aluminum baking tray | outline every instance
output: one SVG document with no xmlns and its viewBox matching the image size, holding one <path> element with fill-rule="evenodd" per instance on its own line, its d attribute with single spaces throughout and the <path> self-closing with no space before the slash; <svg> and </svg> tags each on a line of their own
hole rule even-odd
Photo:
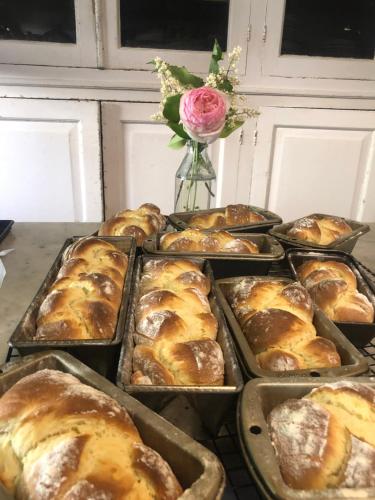
<svg viewBox="0 0 375 500">
<path fill-rule="evenodd" d="M 248 205 L 251 210 L 264 216 L 266 220 L 246 225 L 230 225 L 219 228 L 213 228 L 210 230 L 224 229 L 231 232 L 235 230 L 237 233 L 248 232 L 256 232 L 264 233 L 277 224 L 281 224 L 282 220 L 278 215 L 265 209 L 256 206 Z M 168 220 L 172 226 L 179 230 L 187 229 L 189 226 L 189 220 L 193 215 L 217 212 L 225 212 L 226 207 L 222 207 L 205 210 L 195 211 L 174 213 L 168 216 Z"/>
<path fill-rule="evenodd" d="M 160 257 L 143 256 L 137 258 L 136 265 L 133 276 L 133 290 L 126 327 L 126 332 L 124 336 L 117 376 L 117 385 L 153 409 L 160 411 L 173 398 L 179 395 L 184 395 L 195 409 L 207 430 L 214 435 L 219 431 L 227 412 L 243 388 L 243 381 L 240 368 L 235 353 L 233 343 L 217 300 L 215 286 L 208 296 L 212 312 L 215 316 L 219 324 L 217 340 L 221 347 L 223 352 L 225 367 L 225 386 L 173 386 L 139 385 L 130 383 L 132 371 L 132 361 L 134 346 L 135 323 L 134 318 L 135 308 L 138 301 L 138 290 L 144 264 L 150 260 L 161 259 Z M 209 277 L 212 284 L 214 283 L 212 272 L 208 260 L 192 258 L 188 260 L 198 263 L 205 275 Z M 178 260 L 174 257 L 164 257 L 162 259 Z"/>
<path fill-rule="evenodd" d="M 10 347 L 17 349 L 21 355 L 31 354 L 38 351 L 54 349 L 62 349 L 70 353 L 103 375 L 114 381 L 124 331 L 129 299 L 132 274 L 135 256 L 135 240 L 131 237 L 97 237 L 113 244 L 120 250 L 127 254 L 129 259 L 127 273 L 124 281 L 122 299 L 120 306 L 115 334 L 112 339 L 86 340 L 68 340 L 64 341 L 58 340 L 33 340 L 36 330 L 36 320 L 39 309 L 51 286 L 55 280 L 60 269 L 63 253 L 68 246 L 79 239 L 79 237 L 73 237 L 66 240 L 42 284 L 15 330 L 9 340 Z"/>
<path fill-rule="evenodd" d="M 225 478 L 223 467 L 215 455 L 174 426 L 147 408 L 138 401 L 121 390 L 67 353 L 59 351 L 49 351 L 28 356 L 16 362 L 3 365 L 0 370 L 0 396 L 24 376 L 31 374 L 42 369 L 54 369 L 69 373 L 79 378 L 82 382 L 102 391 L 114 399 L 127 410 L 134 422 L 145 444 L 157 451 L 170 465 L 186 492 L 179 498 L 186 500 L 195 500 L 199 498 L 218 500 L 222 497 L 224 488 Z"/>
<path fill-rule="evenodd" d="M 250 378 L 254 376 L 259 377 L 268 377 L 279 378 L 301 376 L 313 376 L 318 377 L 322 376 L 339 377 L 357 375 L 364 373 L 368 370 L 368 363 L 366 359 L 348 340 L 340 331 L 335 324 L 331 321 L 317 308 L 315 308 L 313 323 L 317 331 L 317 335 L 330 340 L 335 344 L 343 365 L 339 367 L 294 370 L 288 371 L 277 371 L 265 370 L 258 365 L 257 361 L 227 300 L 228 294 L 235 284 L 239 283 L 243 279 L 247 280 L 270 281 L 280 281 L 286 284 L 291 283 L 293 280 L 286 278 L 280 278 L 273 276 L 256 277 L 250 276 L 229 278 L 216 281 L 218 298 L 227 320 L 234 338 L 238 354 L 244 373 L 245 377 Z"/>
<path fill-rule="evenodd" d="M 274 450 L 270 439 L 266 420 L 268 415 L 273 408 L 287 399 L 296 398 L 301 398 L 307 394 L 313 389 L 327 383 L 332 383 L 336 379 L 328 378 L 315 379 L 317 378 L 296 377 L 289 379 L 283 379 L 267 378 L 250 380 L 246 385 L 239 401 L 237 412 L 237 429 L 245 461 L 259 486 L 261 486 L 266 498 L 291 499 L 340 499 L 375 498 L 375 488 L 343 488 L 320 490 L 297 490 L 286 485 L 281 475 Z M 346 378 L 346 380 L 375 387 L 375 378 L 357 377 L 359 378 Z"/>
<path fill-rule="evenodd" d="M 270 234 L 280 240 L 285 248 L 293 248 L 297 247 L 319 249 L 324 249 L 339 250 L 351 253 L 359 237 L 368 232 L 370 229 L 369 225 L 359 222 L 344 218 L 343 218 L 348 225 L 352 228 L 353 232 L 346 236 L 340 238 L 328 245 L 322 245 L 290 237 L 286 234 L 296 221 L 296 220 L 273 227 L 270 231 Z M 305 217 L 333 217 L 330 215 L 322 214 L 318 213 L 314 213 Z"/>
<path fill-rule="evenodd" d="M 300 265 L 310 260 L 317 260 L 321 261 L 334 260 L 346 264 L 353 272 L 357 279 L 357 285 L 358 291 L 367 297 L 375 309 L 375 294 L 369 286 L 352 256 L 344 252 L 336 251 L 316 251 L 289 249 L 287 252 L 287 259 L 291 272 L 295 279 L 299 280 L 297 270 Z M 334 322 L 338 327 L 353 344 L 357 346 L 362 347 L 369 343 L 375 336 L 375 322 L 370 323 L 348 322 Z"/>
<path fill-rule="evenodd" d="M 160 239 L 167 232 L 161 232 L 145 240 L 143 247 L 144 252 L 148 254 L 163 256 L 189 256 L 203 258 L 209 260 L 216 279 L 232 276 L 240 276 L 246 273 L 250 274 L 259 275 L 267 274 L 272 263 L 283 260 L 285 256 L 284 250 L 277 240 L 267 234 L 255 233 L 257 234 L 231 233 L 232 236 L 247 240 L 257 244 L 260 252 L 259 254 L 242 254 L 223 252 L 212 253 L 204 252 L 183 252 L 160 250 Z"/>
</svg>

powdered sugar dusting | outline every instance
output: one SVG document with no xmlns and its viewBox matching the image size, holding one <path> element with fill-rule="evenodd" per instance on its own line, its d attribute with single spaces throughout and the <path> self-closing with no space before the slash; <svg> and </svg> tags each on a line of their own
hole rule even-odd
<svg viewBox="0 0 375 500">
<path fill-rule="evenodd" d="M 26 473 L 28 481 L 32 480 L 34 492 L 37 496 L 38 500 L 48 500 L 57 497 L 59 491 L 63 484 L 68 478 L 69 473 L 75 471 L 78 466 L 81 449 L 79 445 L 79 437 L 71 437 L 56 445 L 51 452 L 43 454 L 41 458 L 34 463 Z"/>
<path fill-rule="evenodd" d="M 269 416 L 269 423 L 271 439 L 273 445 L 279 458 L 281 471 L 288 469 L 288 474 L 293 476 L 297 481 L 304 476 L 307 470 L 320 467 L 327 443 L 328 432 L 330 416 L 329 412 L 319 405 L 309 400 L 296 400 L 290 399 L 273 409 Z"/>
<path fill-rule="evenodd" d="M 375 448 L 369 444 L 360 440 L 353 436 L 351 436 L 351 445 L 352 445 L 350 457 L 346 467 L 344 479 L 341 486 L 346 487 L 354 487 L 358 488 L 363 487 L 371 487 L 375 486 Z"/>
<path fill-rule="evenodd" d="M 64 496 L 64 500 L 114 500 L 112 493 L 98 488 L 88 481 L 84 479 L 75 484 Z"/>
<path fill-rule="evenodd" d="M 162 494 L 160 495 L 163 499 L 167 500 L 176 498 L 181 489 L 172 471 L 167 462 L 165 462 L 157 452 L 142 444 L 138 443 L 134 445 L 136 452 L 136 457 L 135 466 L 138 466 L 147 473 L 149 473 L 151 478 L 156 478 L 157 487 L 158 486 L 162 488 Z"/>
</svg>

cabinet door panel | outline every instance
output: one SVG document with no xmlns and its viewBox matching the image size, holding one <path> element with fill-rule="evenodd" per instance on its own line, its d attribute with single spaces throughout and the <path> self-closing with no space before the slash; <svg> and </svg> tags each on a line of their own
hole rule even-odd
<svg viewBox="0 0 375 500">
<path fill-rule="evenodd" d="M 3 30 L 10 33 L 9 38 L 1 36 L 0 43 L 0 63 L 57 66 L 82 67 L 97 67 L 97 55 L 94 4 L 93 0 L 74 0 L 56 5 L 58 2 L 38 1 L 35 6 L 33 1 L 25 2 L 2 2 L 0 14 L 5 17 L 1 19 Z"/>
<path fill-rule="evenodd" d="M 279 213 L 286 221 L 313 212 L 331 213 L 359 220 L 375 220 L 375 203 L 370 194 L 370 187 L 375 175 L 375 156 L 374 152 L 375 136 L 375 113 L 363 111 L 292 109 L 287 108 L 263 108 L 258 121 L 258 142 L 255 149 L 251 193 L 251 201 Z"/>
<path fill-rule="evenodd" d="M 375 80 L 375 55 L 373 50 L 371 59 L 361 59 L 353 57 L 323 57 L 316 55 L 303 55 L 281 54 L 285 43 L 285 38 L 283 44 L 283 34 L 286 0 L 268 0 L 267 4 L 265 24 L 266 28 L 266 36 L 263 53 L 262 72 L 263 76 L 275 76 L 296 77 L 365 80 Z M 359 29 L 351 26 L 354 19 L 348 18 L 347 26 L 341 25 L 341 32 L 336 33 L 332 24 L 332 31 L 331 49 L 337 48 L 338 52 L 345 53 L 345 43 L 349 43 L 348 37 L 353 37 Z M 311 38 L 317 40 L 320 27 L 311 15 L 311 31 L 316 34 Z M 298 17 L 290 28 L 293 34 L 298 27 Z M 355 2 L 351 2 L 355 14 L 359 10 Z M 340 41 L 343 45 L 340 52 Z M 322 46 L 322 53 L 326 52 Z"/>
<path fill-rule="evenodd" d="M 104 163 L 105 211 L 106 218 L 124 208 L 135 208 L 144 202 L 152 202 L 159 206 L 164 213 L 173 213 L 175 174 L 185 154 L 185 150 L 171 150 L 167 145 L 172 134 L 171 130 L 163 124 L 152 122 L 150 116 L 157 111 L 159 105 L 150 103 L 113 103 L 107 102 L 102 104 L 103 158 Z M 224 141 L 217 141 L 209 145 L 208 152 L 217 176 L 217 194 L 213 206 L 218 206 L 236 201 L 236 193 L 239 147 L 239 131 Z"/>
<path fill-rule="evenodd" d="M 154 48 L 146 48 L 141 44 L 137 47 L 121 47 L 121 31 L 120 0 L 101 0 L 101 9 L 98 14 L 98 19 L 102 29 L 104 63 L 106 67 L 115 68 L 150 70 L 150 66 L 146 64 L 155 57 L 158 56 L 172 64 L 184 65 L 193 72 L 207 73 L 210 59 L 210 51 L 196 50 L 181 50 Z M 227 43 L 228 51 L 232 50 L 233 47 L 239 45 L 246 50 L 249 25 L 250 7 L 250 0 L 236 0 L 230 2 Z M 154 38 L 163 27 L 157 25 L 157 19 L 149 19 L 151 10 L 144 10 L 144 16 L 152 28 L 149 33 L 150 39 L 150 47 L 154 47 Z M 181 7 L 179 15 L 184 16 L 183 10 L 194 8 L 194 3 L 184 2 L 177 2 Z M 240 72 L 245 74 L 245 66 L 246 54 L 242 54 Z M 180 44 L 183 34 L 181 36 L 171 40 L 171 47 L 175 43 Z M 178 4 L 169 1 L 171 10 L 178 9 Z M 163 24 L 168 24 L 166 17 Z M 145 33 L 140 33 L 140 38 Z"/>
<path fill-rule="evenodd" d="M 100 172 L 100 152 L 97 103 L 84 103 L 72 101 L 26 100 L 0 99 L 0 146 L 2 153 L 0 172 L 0 210 L 1 218 L 19 221 L 99 221 L 102 217 L 102 200 Z"/>
</svg>

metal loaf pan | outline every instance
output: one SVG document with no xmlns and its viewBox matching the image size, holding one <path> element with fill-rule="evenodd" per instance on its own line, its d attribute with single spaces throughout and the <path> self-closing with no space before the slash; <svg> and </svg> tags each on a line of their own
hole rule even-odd
<svg viewBox="0 0 375 500">
<path fill-rule="evenodd" d="M 323 245 L 294 238 L 287 236 L 287 233 L 298 219 L 294 221 L 276 226 L 270 230 L 270 234 L 280 240 L 285 248 L 292 248 L 299 247 L 306 248 L 339 250 L 351 253 L 359 237 L 368 232 L 370 229 L 369 225 L 359 222 L 344 218 L 343 218 L 348 225 L 352 228 L 353 232 L 346 236 L 340 238 L 328 245 Z M 306 216 L 307 217 L 315 216 L 320 217 L 333 217 L 330 215 L 316 213 Z"/>
<path fill-rule="evenodd" d="M 225 252 L 210 253 L 204 252 L 181 252 L 160 250 L 160 239 L 167 232 L 161 232 L 145 240 L 143 247 L 145 253 L 162 256 L 188 256 L 204 258 L 210 262 L 214 275 L 215 279 L 233 276 L 240 276 L 247 273 L 257 275 L 267 274 L 272 263 L 283 260 L 285 254 L 283 248 L 276 239 L 266 234 L 257 234 L 231 233 L 232 236 L 247 240 L 257 244 L 260 252 L 259 254 L 241 254 Z"/>
<path fill-rule="evenodd" d="M 9 363 L 0 367 L 0 392 L 0 396 L 24 376 L 31 374 L 42 369 L 55 369 L 74 375 L 84 383 L 92 386 L 110 396 L 126 409 L 133 420 L 145 444 L 157 451 L 170 465 L 185 490 L 180 500 L 195 500 L 199 498 L 218 500 L 222 497 L 225 480 L 223 467 L 215 455 L 164 419 L 121 390 L 67 353 L 59 351 L 49 351 L 28 356 L 14 363 Z"/>
<path fill-rule="evenodd" d="M 250 472 L 264 493 L 265 498 L 298 500 L 307 499 L 315 500 L 326 499 L 340 499 L 375 498 L 375 488 L 342 488 L 319 490 L 301 490 L 290 488 L 284 481 L 281 475 L 274 450 L 268 433 L 267 417 L 273 408 L 288 399 L 295 398 L 302 398 L 313 389 L 325 384 L 335 382 L 333 378 L 323 378 L 321 379 L 296 377 L 292 379 L 275 379 L 267 378 L 251 380 L 246 384 L 237 408 L 237 426 L 239 438 L 245 460 Z M 375 378 L 358 377 L 360 378 L 347 378 L 346 380 L 375 387 Z"/>
<path fill-rule="evenodd" d="M 218 228 L 217 227 L 210 229 L 212 230 L 223 229 L 231 232 L 234 231 L 240 233 L 246 232 L 265 233 L 274 226 L 282 223 L 282 219 L 276 214 L 265 209 L 256 206 L 248 205 L 250 209 L 264 216 L 266 220 L 246 225 L 242 225 L 226 226 Z M 221 207 L 205 210 L 195 211 L 174 213 L 168 216 L 169 221 L 172 226 L 179 230 L 183 230 L 191 227 L 189 224 L 189 220 L 193 215 L 217 212 L 225 212 L 226 207 Z"/>
<path fill-rule="evenodd" d="M 256 358 L 250 347 L 232 310 L 227 299 L 228 294 L 232 287 L 243 279 L 247 280 L 270 281 L 280 281 L 286 284 L 291 283 L 293 280 L 271 276 L 258 277 L 248 276 L 243 277 L 229 278 L 216 281 L 218 297 L 234 338 L 239 358 L 245 375 L 248 379 L 254 377 L 278 377 L 313 376 L 318 377 L 322 376 L 339 377 L 357 375 L 364 373 L 368 370 L 368 363 L 366 359 L 348 340 L 340 331 L 335 324 L 331 321 L 317 308 L 315 308 L 313 323 L 317 331 L 317 335 L 331 340 L 336 346 L 342 362 L 342 366 L 338 367 L 294 370 L 286 371 L 274 371 L 263 369 L 258 365 Z"/>
<path fill-rule="evenodd" d="M 300 265 L 309 260 L 317 260 L 321 261 L 334 260 L 346 264 L 353 272 L 357 279 L 357 287 L 358 291 L 367 297 L 375 309 L 375 294 L 369 286 L 366 280 L 363 276 L 355 261 L 351 255 L 340 251 L 316 251 L 289 249 L 287 252 L 287 258 L 292 274 L 296 280 L 299 280 L 297 269 Z M 362 347 L 370 342 L 375 336 L 375 322 L 370 323 L 348 322 L 334 322 L 354 345 Z"/>
<path fill-rule="evenodd" d="M 133 279 L 133 291 L 120 358 L 117 377 L 117 385 L 153 409 L 159 411 L 175 397 L 181 395 L 185 396 L 197 412 L 202 422 L 208 431 L 214 435 L 218 432 L 228 411 L 237 398 L 243 387 L 243 381 L 231 337 L 228 330 L 217 300 L 215 287 L 213 286 L 208 298 L 210 303 L 211 309 L 219 324 L 217 341 L 220 345 L 223 352 L 225 367 L 225 386 L 170 386 L 142 385 L 130 384 L 134 345 L 135 322 L 134 318 L 135 308 L 138 301 L 138 291 L 144 263 L 150 260 L 160 259 L 160 257 L 145 256 L 137 258 Z M 190 258 L 189 260 L 197 263 L 213 285 L 214 281 L 208 260 Z M 178 260 L 174 257 L 163 257 L 162 259 Z"/>
<path fill-rule="evenodd" d="M 57 349 L 63 349 L 106 377 L 114 380 L 120 352 L 121 343 L 124 331 L 129 299 L 132 274 L 135 256 L 135 240 L 131 237 L 96 237 L 115 245 L 120 250 L 127 254 L 129 259 L 127 273 L 124 281 L 122 299 L 118 315 L 118 319 L 114 337 L 110 339 L 84 340 L 47 340 L 33 340 L 36 330 L 36 320 L 39 309 L 60 269 L 63 253 L 68 246 L 79 239 L 79 237 L 73 237 L 66 240 L 42 284 L 9 340 L 9 345 L 18 350 L 22 356 L 44 350 Z"/>
</svg>

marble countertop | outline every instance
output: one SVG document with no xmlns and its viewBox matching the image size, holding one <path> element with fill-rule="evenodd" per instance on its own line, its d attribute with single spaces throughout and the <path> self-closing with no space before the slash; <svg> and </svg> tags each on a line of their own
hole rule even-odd
<svg viewBox="0 0 375 500">
<path fill-rule="evenodd" d="M 16 249 L 2 258 L 7 273 L 0 291 L 0 363 L 4 362 L 8 348 L 7 341 L 33 298 L 65 240 L 71 236 L 92 234 L 98 229 L 99 223 L 15 223 L 11 231 L 0 245 L 0 251 L 12 248 Z M 352 254 L 369 268 L 375 271 L 375 223 L 372 223 L 370 232 L 360 238 Z"/>
</svg>

